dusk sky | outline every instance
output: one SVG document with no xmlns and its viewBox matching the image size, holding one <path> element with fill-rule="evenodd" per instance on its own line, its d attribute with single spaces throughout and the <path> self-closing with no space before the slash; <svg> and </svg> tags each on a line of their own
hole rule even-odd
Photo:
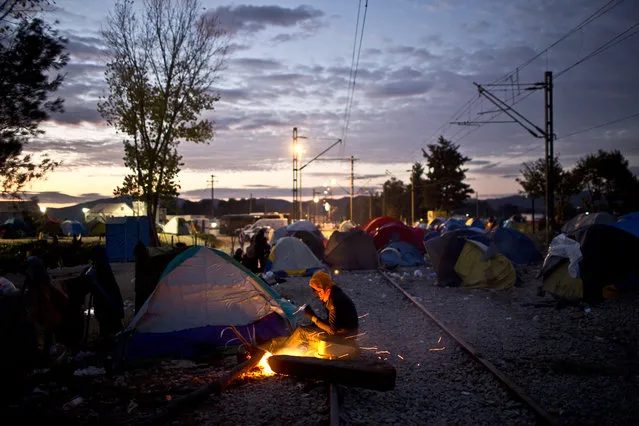
<svg viewBox="0 0 639 426">
<path fill-rule="evenodd" d="M 221 98 L 214 109 L 203 114 L 215 121 L 216 135 L 209 145 L 180 144 L 185 165 L 179 175 L 182 197 L 196 200 L 210 197 L 210 174 L 216 174 L 216 198 L 274 197 L 291 199 L 292 173 L 292 128 L 298 127 L 309 160 L 340 137 L 346 141 L 326 154 L 325 158 L 355 157 L 356 188 L 376 188 L 387 179 L 386 171 L 407 183 L 411 164 L 423 160 L 421 149 L 442 135 L 460 145 L 462 153 L 472 158 L 467 180 L 483 199 L 518 193 L 517 177 L 522 162 L 542 157 L 545 143 L 514 123 L 468 127 L 448 123 L 452 121 L 488 121 L 496 107 L 478 96 L 474 83 L 489 84 L 524 65 L 509 81 L 525 84 L 542 81 L 546 70 L 559 74 L 620 34 L 615 44 L 559 75 L 554 84 L 556 151 L 564 167 L 572 167 L 581 156 L 602 149 L 618 149 L 625 155 L 636 174 L 639 170 L 639 0 L 369 0 L 350 119 L 344 138 L 345 113 L 359 0 L 269 1 L 229 2 L 202 0 L 206 10 L 216 12 L 231 36 L 231 55 L 217 85 Z M 96 109 L 97 99 L 106 93 L 104 74 L 107 55 L 99 33 L 114 2 L 109 0 L 57 0 L 54 10 L 43 15 L 47 21 L 58 20 L 61 33 L 68 38 L 69 61 L 65 82 L 57 94 L 65 99 L 65 111 L 43 125 L 46 135 L 28 145 L 30 152 L 45 152 L 64 163 L 45 180 L 34 183 L 29 191 L 47 206 L 68 205 L 110 196 L 125 174 L 122 140 L 103 121 Z M 322 161 L 310 164 L 303 172 L 304 200 L 331 178 L 340 186 L 348 188 L 350 163 Z M 525 92 L 514 90 L 495 92 L 499 97 L 518 101 L 514 108 L 542 129 L 544 122 L 543 91 Z M 528 62 L 607 3 L 614 8 L 580 28 L 533 61 Z M 365 0 L 361 1 L 359 27 L 361 31 Z M 617 120 L 622 121 L 587 131 L 582 131 Z M 503 121 L 509 118 L 502 114 L 493 119 Z"/>
</svg>

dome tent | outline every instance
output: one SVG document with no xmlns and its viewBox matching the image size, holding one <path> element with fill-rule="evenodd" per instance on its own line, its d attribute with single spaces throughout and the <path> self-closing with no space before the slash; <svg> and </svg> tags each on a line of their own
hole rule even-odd
<svg viewBox="0 0 639 426">
<path fill-rule="evenodd" d="M 284 276 L 309 276 L 318 270 L 323 269 L 324 265 L 318 260 L 309 247 L 300 240 L 294 237 L 284 237 L 279 239 L 277 243 L 272 249 L 265 267 L 265 272 L 272 271 L 275 275 Z"/>
<path fill-rule="evenodd" d="M 349 270 L 364 270 L 375 269 L 377 266 L 377 255 L 374 243 L 370 235 L 363 231 L 358 229 L 354 229 L 347 232 L 334 231 L 327 244 L 324 260 L 330 266 L 338 269 Z"/>
<path fill-rule="evenodd" d="M 221 251 L 201 246 L 193 246 L 176 256 L 165 269 L 156 288 L 146 301 L 125 331 L 119 336 L 119 355 L 122 360 L 129 361 L 157 356 L 194 357 L 212 349 L 224 348 L 233 341 L 237 345 L 237 337 L 222 332 L 229 327 L 234 326 L 246 340 L 257 345 L 277 337 L 289 335 L 295 324 L 293 315 L 294 307 L 256 276 Z"/>
</svg>

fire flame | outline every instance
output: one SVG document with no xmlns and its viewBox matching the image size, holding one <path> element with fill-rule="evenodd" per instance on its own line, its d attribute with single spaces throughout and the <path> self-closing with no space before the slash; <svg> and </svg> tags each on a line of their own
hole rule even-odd
<svg viewBox="0 0 639 426">
<path fill-rule="evenodd" d="M 270 367 L 267 361 L 272 355 L 270 352 L 266 352 L 262 358 L 257 365 L 261 372 L 261 375 L 266 376 L 272 376 L 276 374 Z"/>
</svg>

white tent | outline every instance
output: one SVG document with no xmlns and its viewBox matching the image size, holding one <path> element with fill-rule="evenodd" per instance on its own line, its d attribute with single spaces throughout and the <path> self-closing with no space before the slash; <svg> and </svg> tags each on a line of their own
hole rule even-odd
<svg viewBox="0 0 639 426">
<path fill-rule="evenodd" d="M 272 271 L 275 275 L 311 275 L 316 271 L 324 268 L 324 266 L 317 258 L 306 244 L 299 239 L 292 237 L 283 237 L 278 240 L 269 257 L 269 261 L 265 269 Z"/>
<path fill-rule="evenodd" d="M 257 344 L 279 336 L 287 336 L 295 325 L 292 314 L 294 308 L 259 278 L 233 261 L 230 257 L 221 251 L 195 245 L 177 256 L 165 269 L 155 290 L 141 308 L 123 334 L 121 352 L 122 357 L 129 360 L 167 354 L 190 356 L 208 347 L 224 347 L 230 344 L 239 345 L 236 336 L 229 327 L 235 327 L 247 340 Z"/>
<path fill-rule="evenodd" d="M 190 235 L 190 228 L 187 222 L 182 218 L 178 217 L 174 217 L 166 223 L 163 227 L 163 232 L 166 233 L 180 235 Z"/>
</svg>

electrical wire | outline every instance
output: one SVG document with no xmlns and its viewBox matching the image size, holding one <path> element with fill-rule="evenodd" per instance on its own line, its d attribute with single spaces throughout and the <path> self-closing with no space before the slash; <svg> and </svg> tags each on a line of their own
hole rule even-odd
<svg viewBox="0 0 639 426">
<path fill-rule="evenodd" d="M 352 110 L 355 88 L 359 65 L 362 45 L 365 26 L 367 14 L 368 4 L 368 0 L 365 0 L 364 11 L 360 35 L 359 40 L 359 44 L 356 63 L 353 75 L 352 87 L 350 99 L 348 102 L 348 113 L 346 119 L 344 132 L 342 140 L 343 140 L 343 147 L 345 147 Z"/>
<path fill-rule="evenodd" d="M 629 34 L 627 34 L 628 32 L 639 26 L 639 22 L 637 22 L 623 32 L 618 34 L 614 37 L 610 39 L 586 56 L 567 67 L 555 75 L 555 79 L 560 77 L 567 72 L 589 59 L 596 56 L 606 50 L 622 42 L 636 34 L 639 33 L 639 29 Z M 623 38 L 619 38 L 625 35 L 626 33 L 627 35 Z"/>
<path fill-rule="evenodd" d="M 584 129 L 572 132 L 562 136 L 562 137 L 556 139 L 556 140 L 565 139 L 575 135 L 584 133 L 600 128 L 621 122 L 628 120 L 632 118 L 639 117 L 639 112 L 634 114 L 603 123 Z"/>
<path fill-rule="evenodd" d="M 495 80 L 492 84 L 496 84 L 497 82 L 506 80 L 518 74 L 523 69 L 561 42 L 570 36 L 579 31 L 592 22 L 608 13 L 626 0 L 609 0 L 603 5 L 557 40 L 548 46 L 501 77 Z M 470 115 L 470 109 L 478 102 L 478 97 L 475 96 L 468 101 L 454 113 L 448 121 L 443 124 L 435 131 L 431 137 L 426 140 L 426 144 L 430 143 L 436 135 L 445 129 L 450 126 L 450 121 L 458 121 L 459 117 L 467 111 Z M 478 130 L 483 124 L 465 133 L 466 134 L 456 141 L 456 143 Z M 503 112 L 498 112 L 485 121 L 492 121 Z M 520 101 L 515 102 L 514 96 L 512 106 L 531 95 L 532 92 L 523 96 Z M 457 131 L 456 135 L 461 133 Z M 518 97 L 523 95 L 519 94 Z"/>
<path fill-rule="evenodd" d="M 351 66 L 349 74 L 347 94 L 346 98 L 347 102 L 344 108 L 344 122 L 342 128 L 342 139 L 344 139 L 346 126 L 346 121 L 348 113 L 348 109 L 351 89 L 352 87 L 352 81 L 355 63 L 355 55 L 357 43 L 359 27 L 362 0 L 359 0 L 357 16 L 356 25 L 353 43 L 351 63 Z"/>
</svg>

